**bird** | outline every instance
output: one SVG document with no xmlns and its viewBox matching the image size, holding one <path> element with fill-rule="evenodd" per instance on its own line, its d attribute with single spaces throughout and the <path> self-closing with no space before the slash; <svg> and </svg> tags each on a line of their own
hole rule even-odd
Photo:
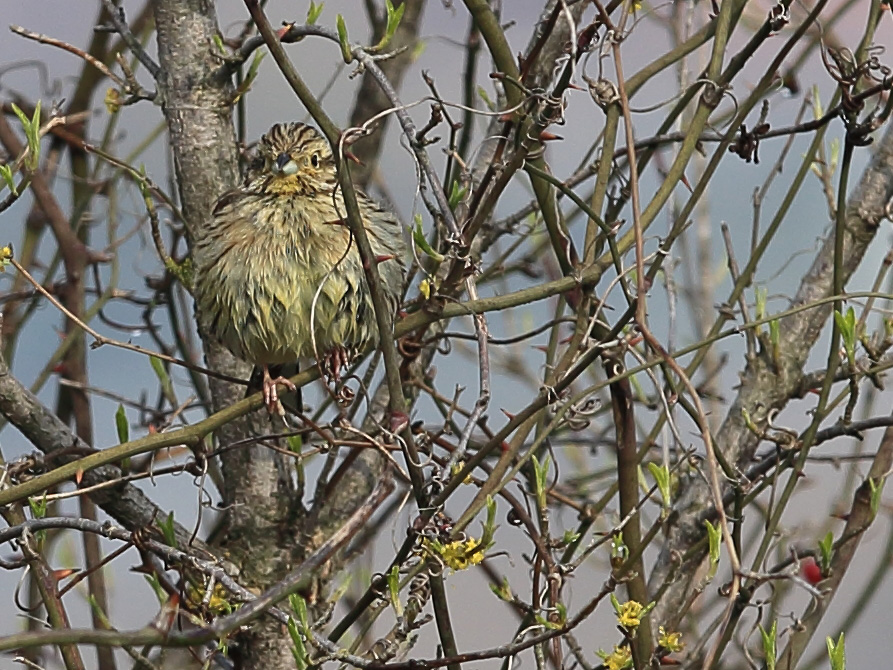
<svg viewBox="0 0 893 670">
<path fill-rule="evenodd" d="M 276 385 L 296 390 L 288 378 L 271 375 L 271 369 L 306 358 L 315 358 L 329 377 L 337 380 L 340 369 L 347 366 L 357 354 L 378 345 L 379 335 L 375 313 L 359 250 L 347 223 L 346 209 L 330 144 L 314 127 L 298 122 L 274 124 L 259 140 L 256 154 L 241 185 L 218 198 L 205 228 L 193 243 L 194 293 L 200 327 L 240 358 L 262 369 L 264 401 L 270 411 L 283 412 Z M 359 191 L 356 195 L 362 221 L 375 257 L 388 309 L 394 314 L 399 306 L 406 274 L 403 229 L 396 215 Z"/>
</svg>

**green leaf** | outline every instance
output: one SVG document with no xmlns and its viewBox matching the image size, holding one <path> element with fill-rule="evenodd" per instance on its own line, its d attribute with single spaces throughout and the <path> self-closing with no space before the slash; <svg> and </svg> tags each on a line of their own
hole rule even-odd
<svg viewBox="0 0 893 670">
<path fill-rule="evenodd" d="M 19 119 L 24 130 L 26 136 L 29 152 L 27 164 L 30 170 L 36 169 L 39 163 L 40 145 L 39 136 L 41 109 L 41 104 L 39 100 L 35 106 L 34 114 L 30 120 L 25 113 L 12 102 L 11 106 L 14 112 Z"/>
<path fill-rule="evenodd" d="M 88 594 L 87 598 L 90 608 L 100 622 L 109 629 L 113 628 L 111 622 L 102 608 L 100 607 L 93 594 Z"/>
<path fill-rule="evenodd" d="M 541 466 L 536 456 L 532 456 L 532 463 L 534 470 L 534 477 L 535 493 L 539 509 L 545 510 L 547 506 L 546 499 L 546 492 L 548 488 L 548 473 L 550 465 L 550 457 L 547 457 Z"/>
<path fill-rule="evenodd" d="M 491 547 L 493 543 L 493 539 L 496 528 L 496 518 L 497 506 L 495 501 L 489 494 L 486 499 L 487 518 L 483 525 L 483 530 L 480 544 L 484 552 Z"/>
<path fill-rule="evenodd" d="M 18 118 L 23 127 L 27 130 L 29 128 L 31 121 L 27 116 L 15 103 L 11 103 L 11 108 Z"/>
<path fill-rule="evenodd" d="M 175 530 L 174 529 L 174 515 L 171 511 L 166 518 L 156 520 L 157 525 L 161 531 L 166 544 L 172 547 L 177 547 Z"/>
<path fill-rule="evenodd" d="M 512 592 L 507 577 L 503 577 L 503 581 L 502 584 L 498 585 L 491 582 L 489 584 L 491 591 L 501 600 L 507 602 L 511 602 L 513 598 Z"/>
<path fill-rule="evenodd" d="M 721 532 L 719 522 L 715 526 L 708 520 L 704 520 L 704 524 L 707 530 L 709 547 L 709 554 L 711 566 L 708 572 L 708 579 L 712 579 L 715 575 L 718 567 L 720 558 Z"/>
<path fill-rule="evenodd" d="M 755 424 L 749 412 L 746 408 L 742 408 L 741 413 L 743 419 L 745 424 L 749 431 L 758 436 L 762 435 L 762 431 L 760 431 L 759 427 Z"/>
<path fill-rule="evenodd" d="M 266 52 L 259 51 L 254 53 L 255 54 L 251 64 L 244 80 L 247 82 L 253 81 L 257 76 L 260 64 Z"/>
<path fill-rule="evenodd" d="M 303 629 L 307 629 L 309 626 L 308 612 L 306 602 L 304 598 L 298 594 L 291 594 L 289 597 L 289 603 L 298 621 Z"/>
<path fill-rule="evenodd" d="M 373 50 L 382 50 L 390 43 L 401 21 L 405 8 L 405 3 L 395 10 L 391 0 L 385 0 L 387 19 L 386 30 L 380 42 L 375 46 Z"/>
<path fill-rule="evenodd" d="M 617 567 L 625 561 L 629 555 L 629 550 L 624 541 L 622 532 L 618 532 L 613 535 L 611 545 L 611 561 L 612 567 Z"/>
<path fill-rule="evenodd" d="M 766 663 L 767 670 L 775 670 L 777 653 L 776 649 L 777 631 L 777 620 L 772 623 L 771 629 L 767 632 L 761 625 L 758 625 L 762 640 L 762 645 Z"/>
<path fill-rule="evenodd" d="M 818 119 L 824 116 L 824 112 L 821 101 L 819 89 L 817 85 L 813 85 L 812 91 L 813 109 L 814 118 Z"/>
<path fill-rule="evenodd" d="M 30 130 L 34 137 L 37 138 L 37 132 L 40 128 L 41 112 L 41 102 L 42 101 L 38 100 L 35 106 L 35 110 L 31 120 Z"/>
<path fill-rule="evenodd" d="M 323 10 L 324 6 L 324 2 L 322 2 L 318 5 L 312 0 L 308 9 L 306 20 L 306 25 L 314 25 L 317 21 Z"/>
<path fill-rule="evenodd" d="M 451 191 L 448 199 L 450 208 L 454 210 L 456 207 L 463 199 L 467 193 L 467 188 L 461 187 L 458 181 L 454 181 L 451 187 Z"/>
<path fill-rule="evenodd" d="M 336 20 L 336 25 L 343 61 L 348 64 L 353 60 L 352 51 L 348 39 L 348 34 L 344 19 L 342 15 L 338 13 Z"/>
<path fill-rule="evenodd" d="M 854 375 L 855 371 L 856 359 L 855 352 L 857 341 L 856 327 L 857 323 L 854 309 L 850 306 L 844 316 L 838 311 L 834 311 L 834 318 L 842 339 L 850 368 L 850 373 Z"/>
<path fill-rule="evenodd" d="M 287 628 L 293 644 L 291 651 L 296 664 L 297 670 L 304 670 L 308 667 L 306 649 L 301 635 L 294 619 L 290 617 L 287 623 Z"/>
<path fill-rule="evenodd" d="M 831 664 L 831 670 L 845 670 L 846 666 L 845 651 L 845 645 L 844 632 L 841 632 L 836 644 L 830 636 L 826 638 L 826 643 Z"/>
<path fill-rule="evenodd" d="M 830 530 L 818 544 L 820 563 L 822 574 L 828 574 L 830 569 L 833 552 L 833 543 L 834 545 L 833 535 Z"/>
<path fill-rule="evenodd" d="M 768 289 L 765 287 L 757 287 L 754 289 L 755 299 L 755 314 L 757 321 L 765 318 L 767 314 L 766 310 L 766 306 L 768 294 Z"/>
<path fill-rule="evenodd" d="M 161 384 L 163 394 L 169 401 L 172 405 L 176 405 L 175 396 L 172 383 L 164 364 L 160 359 L 154 356 L 149 356 L 151 366 Z"/>
<path fill-rule="evenodd" d="M 658 465 L 657 463 L 649 462 L 647 466 L 658 487 L 659 492 L 661 496 L 663 509 L 668 509 L 671 505 L 670 476 L 669 468 L 667 464 Z"/>
<path fill-rule="evenodd" d="M 780 323 L 778 319 L 772 319 L 769 323 L 770 342 L 774 353 L 777 356 L 780 340 Z"/>
<path fill-rule="evenodd" d="M 164 604 L 167 600 L 168 596 L 163 587 L 161 586 L 159 578 L 154 574 L 149 575 L 143 574 L 144 578 L 150 586 L 158 600 L 159 604 Z"/>
<path fill-rule="evenodd" d="M 490 98 L 485 88 L 478 86 L 476 90 L 477 94 L 488 108 L 490 112 L 496 112 L 497 108 L 493 101 Z"/>
<path fill-rule="evenodd" d="M 303 445 L 303 440 L 301 435 L 291 435 L 286 438 L 286 443 L 289 450 L 294 453 L 301 453 Z"/>
<path fill-rule="evenodd" d="M 33 116 L 30 123 L 26 129 L 26 134 L 30 151 L 30 160 L 32 168 L 36 168 L 39 162 L 40 148 L 40 139 L 39 132 L 40 128 L 41 106 L 39 99 L 36 104 Z"/>
<path fill-rule="evenodd" d="M 227 50 L 223 41 L 222 37 L 219 33 L 215 33 L 212 37 L 212 41 L 217 49 L 221 54 L 225 55 L 227 54 Z"/>
<path fill-rule="evenodd" d="M 305 599 L 298 594 L 290 594 L 289 601 L 293 614 L 288 617 L 287 628 L 293 644 L 292 653 L 298 670 L 304 670 L 308 666 L 306 649 L 304 643 L 302 632 L 308 630 L 308 613 Z"/>
<path fill-rule="evenodd" d="M 12 166 L 5 164 L 0 166 L 0 176 L 3 180 L 14 196 L 18 196 L 17 189 L 13 177 Z"/>
<path fill-rule="evenodd" d="M 260 51 L 256 51 L 248 70 L 243 80 L 235 92 L 232 103 L 236 103 L 243 95 L 249 91 L 258 74 L 260 64 L 266 52 Z"/>
<path fill-rule="evenodd" d="M 28 502 L 33 518 L 38 519 L 45 517 L 48 506 L 46 495 L 45 493 L 41 498 L 37 499 L 32 497 L 28 497 Z"/>
<path fill-rule="evenodd" d="M 440 264 L 446 258 L 431 247 L 424 234 L 422 224 L 421 215 L 416 214 L 415 219 L 415 227 L 411 230 L 414 242 L 421 251 Z"/>
<path fill-rule="evenodd" d="M 400 583 L 399 574 L 399 565 L 394 565 L 388 575 L 388 585 L 391 604 L 394 609 L 397 616 L 400 617 L 403 615 L 403 608 L 399 598 Z"/>
<path fill-rule="evenodd" d="M 401 22 L 403 17 L 406 5 L 404 2 L 399 8 L 394 9 L 393 5 L 390 0 L 386 0 L 387 14 L 387 32 L 390 37 L 393 37 Z"/>
<path fill-rule="evenodd" d="M 349 589 L 352 581 L 353 581 L 353 576 L 351 573 L 343 575 L 341 583 L 333 590 L 328 599 L 328 602 L 336 603 L 341 601 L 341 599 Z"/>
<path fill-rule="evenodd" d="M 839 138 L 833 138 L 830 144 L 830 156 L 828 162 L 828 171 L 830 175 L 834 174 L 839 161 L 840 147 L 840 142 Z"/>
<path fill-rule="evenodd" d="M 542 627 L 548 630 L 556 630 L 560 628 L 561 624 L 551 621 L 547 619 L 541 615 L 537 614 L 535 617 L 536 622 Z"/>
<path fill-rule="evenodd" d="M 119 406 L 115 414 L 115 421 L 119 443 L 124 443 L 129 441 L 129 426 L 125 410 L 122 403 Z"/>
</svg>

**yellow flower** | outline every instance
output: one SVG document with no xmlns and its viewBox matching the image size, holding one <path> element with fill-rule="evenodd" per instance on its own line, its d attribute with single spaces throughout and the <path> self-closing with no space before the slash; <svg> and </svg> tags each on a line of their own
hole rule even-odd
<svg viewBox="0 0 893 670">
<path fill-rule="evenodd" d="M 3 270 L 9 262 L 13 257 L 13 251 L 11 245 L 4 245 L 0 250 L 0 270 Z"/>
<path fill-rule="evenodd" d="M 452 470 L 451 474 L 454 476 L 458 474 L 463 469 L 464 465 L 464 461 L 460 460 L 452 466 Z M 468 474 L 463 481 L 464 484 L 473 484 L 473 479 L 471 475 L 472 474 Z"/>
<path fill-rule="evenodd" d="M 619 647 L 615 646 L 611 654 L 604 657 L 604 666 L 609 670 L 623 670 L 632 666 L 632 660 L 631 649 L 627 646 Z"/>
<path fill-rule="evenodd" d="M 420 283 L 419 288 L 420 292 L 426 300 L 430 299 L 431 291 L 431 283 L 429 279 L 425 278 Z"/>
<path fill-rule="evenodd" d="M 620 626 L 627 630 L 632 630 L 636 628 L 640 625 L 641 621 L 640 617 L 644 608 L 641 604 L 636 601 L 628 601 L 621 606 L 618 612 L 618 622 Z"/>
<path fill-rule="evenodd" d="M 203 605 L 203 600 L 206 594 L 206 588 L 190 578 L 187 581 L 184 594 L 186 603 L 190 609 L 198 611 L 206 608 L 207 612 L 214 616 L 219 616 L 232 613 L 235 608 L 235 606 L 227 600 L 229 594 L 225 588 L 217 582 L 211 592 L 211 597 L 207 603 Z"/>
<path fill-rule="evenodd" d="M 123 103 L 123 99 L 119 91 L 114 88 L 109 88 L 106 93 L 104 100 L 104 103 L 109 113 L 113 114 L 119 111 Z"/>
<path fill-rule="evenodd" d="M 682 638 L 682 634 L 679 632 L 673 632 L 667 633 L 664 627 L 660 625 L 659 630 L 659 636 L 658 645 L 671 652 L 677 652 L 683 649 L 684 645 Z"/>
<path fill-rule="evenodd" d="M 454 541 L 445 545 L 435 541 L 426 540 L 424 545 L 429 554 L 439 557 L 444 564 L 455 571 L 463 570 L 472 565 L 480 564 L 484 557 L 484 549 L 478 550 L 480 542 L 471 537 L 464 541 Z"/>
</svg>

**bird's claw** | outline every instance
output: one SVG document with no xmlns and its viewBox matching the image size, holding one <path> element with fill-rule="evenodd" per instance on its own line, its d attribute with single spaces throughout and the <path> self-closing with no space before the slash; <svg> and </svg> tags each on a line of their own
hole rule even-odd
<svg viewBox="0 0 893 670">
<path fill-rule="evenodd" d="M 323 373 L 332 381 L 337 383 L 340 379 L 340 373 L 342 369 L 347 369 L 355 358 L 355 354 L 351 351 L 344 347 L 337 347 L 327 354 L 323 361 Z"/>
<path fill-rule="evenodd" d="M 279 399 L 277 387 L 280 384 L 285 387 L 290 391 L 294 392 L 298 389 L 290 380 L 282 376 L 272 379 L 267 372 L 264 377 L 263 388 L 263 395 L 265 404 L 268 410 L 272 414 L 285 415 L 285 411 Z"/>
</svg>

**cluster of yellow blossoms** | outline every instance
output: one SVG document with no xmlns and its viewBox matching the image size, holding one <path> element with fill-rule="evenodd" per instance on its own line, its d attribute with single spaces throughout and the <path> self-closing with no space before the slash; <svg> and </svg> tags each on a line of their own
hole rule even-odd
<svg viewBox="0 0 893 670">
<path fill-rule="evenodd" d="M 480 546 L 480 542 L 472 537 L 462 541 L 455 541 L 445 544 L 432 540 L 424 540 L 424 547 L 431 556 L 436 557 L 448 567 L 455 571 L 459 571 L 480 563 L 484 557 L 484 550 Z"/>
<path fill-rule="evenodd" d="M 631 638 L 640 624 L 643 617 L 652 609 L 632 600 L 621 604 L 612 597 L 617 617 L 618 624 L 627 634 Z M 632 667 L 633 663 L 631 647 L 627 644 L 613 647 L 613 651 L 609 653 L 599 650 L 598 654 L 603 660 L 603 666 L 608 670 L 626 670 Z M 684 647 L 681 632 L 667 632 L 664 627 L 660 625 L 659 630 L 658 646 L 667 653 L 679 652 Z"/>
</svg>

